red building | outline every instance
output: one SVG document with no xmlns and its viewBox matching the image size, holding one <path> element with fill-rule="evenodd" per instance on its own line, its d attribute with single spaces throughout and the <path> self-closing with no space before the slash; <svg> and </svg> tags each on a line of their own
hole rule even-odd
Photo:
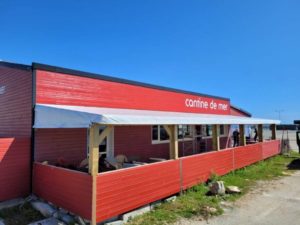
<svg viewBox="0 0 300 225">
<path fill-rule="evenodd" d="M 275 126 L 279 121 L 254 118 L 248 113 L 231 105 L 229 99 L 169 88 L 84 72 L 33 63 L 31 66 L 0 62 L 0 186 L 0 201 L 28 195 L 31 191 L 40 197 L 96 223 L 174 194 L 205 180 L 213 173 L 221 175 L 279 153 L 279 143 L 275 138 Z M 251 139 L 245 140 L 245 125 L 257 125 L 259 142 L 254 143 Z M 231 125 L 239 125 L 239 147 L 231 148 Z M 270 124 L 273 132 L 269 140 L 263 140 L 262 124 Z M 83 161 L 87 162 L 87 170 L 83 166 Z M 123 161 L 119 163 L 120 155 Z"/>
</svg>

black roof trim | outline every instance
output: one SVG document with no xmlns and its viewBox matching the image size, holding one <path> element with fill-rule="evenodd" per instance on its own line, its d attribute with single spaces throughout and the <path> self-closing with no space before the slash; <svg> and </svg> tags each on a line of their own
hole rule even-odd
<svg viewBox="0 0 300 225">
<path fill-rule="evenodd" d="M 0 66 L 2 66 L 16 69 L 20 69 L 29 71 L 33 68 L 29 65 L 15 63 L 4 61 L 0 61 Z"/>
<path fill-rule="evenodd" d="M 232 109 L 233 107 L 234 109 L 239 111 L 249 116 L 250 117 L 252 117 L 252 114 L 245 110 L 241 108 L 237 107 L 233 105 L 231 105 Z"/>
<path fill-rule="evenodd" d="M 175 92 L 180 93 L 195 95 L 206 97 L 209 97 L 218 99 L 230 101 L 230 100 L 231 99 L 222 97 L 204 94 L 195 92 L 187 91 L 179 89 L 172 88 L 156 85 L 141 82 L 124 79 L 105 75 L 86 72 L 70 69 L 43 64 L 37 63 L 32 63 L 33 70 L 34 69 L 39 69 L 54 72 L 70 74 L 78 76 L 93 78 L 98 79 L 115 82 L 133 85 L 162 90 Z"/>
</svg>

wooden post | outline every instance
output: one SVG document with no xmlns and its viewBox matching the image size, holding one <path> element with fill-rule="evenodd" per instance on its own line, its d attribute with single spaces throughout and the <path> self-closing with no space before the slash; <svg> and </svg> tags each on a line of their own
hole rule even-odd
<svg viewBox="0 0 300 225">
<path fill-rule="evenodd" d="M 162 126 L 164 127 L 169 136 L 170 143 L 169 144 L 169 151 L 170 159 L 178 159 L 179 156 L 178 151 L 178 126 L 176 125 L 166 125 Z"/>
<path fill-rule="evenodd" d="M 271 124 L 270 126 L 272 134 L 272 138 L 270 139 L 275 140 L 276 140 L 276 124 Z"/>
<path fill-rule="evenodd" d="M 258 136 L 259 142 L 263 142 L 263 125 L 262 124 L 258 124 Z"/>
<path fill-rule="evenodd" d="M 103 130 L 101 134 L 99 134 L 100 125 L 95 124 L 90 127 L 89 132 L 89 173 L 91 174 L 92 178 L 92 218 L 91 223 L 92 225 L 96 225 L 96 206 L 96 201 L 97 201 L 96 197 L 97 193 L 96 194 L 97 186 L 97 180 L 99 160 L 99 146 L 102 142 L 110 133 L 113 127 L 109 126 L 108 126 Z"/>
<path fill-rule="evenodd" d="M 240 132 L 239 137 L 239 146 L 244 146 L 246 145 L 245 134 L 245 125 L 241 124 L 239 126 L 239 134 Z"/>
<path fill-rule="evenodd" d="M 212 126 L 212 147 L 213 149 L 211 150 L 219 151 L 220 149 L 220 144 L 219 125 L 215 125 L 217 124 L 213 125 Z"/>
</svg>

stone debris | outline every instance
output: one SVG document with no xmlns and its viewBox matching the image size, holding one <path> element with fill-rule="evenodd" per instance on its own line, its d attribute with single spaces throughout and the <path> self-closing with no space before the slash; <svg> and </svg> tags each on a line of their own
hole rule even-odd
<svg viewBox="0 0 300 225">
<path fill-rule="evenodd" d="M 34 209 L 38 211 L 45 217 L 51 217 L 56 211 L 57 210 L 53 208 L 53 207 L 46 203 L 39 201 L 32 201 L 31 204 Z"/>
<path fill-rule="evenodd" d="M 124 223 L 124 221 L 122 220 L 116 220 L 116 221 L 104 223 L 104 225 L 123 225 Z"/>
<path fill-rule="evenodd" d="M 75 219 L 79 224 L 80 225 L 86 225 L 85 221 L 84 220 L 84 219 L 79 216 L 76 216 Z"/>
<path fill-rule="evenodd" d="M 7 208 L 9 208 L 24 204 L 25 200 L 22 198 L 16 198 L 18 199 L 7 200 L 9 201 L 4 201 L 0 203 L 0 210 Z"/>
<path fill-rule="evenodd" d="M 66 224 L 53 217 L 50 217 L 52 218 L 48 218 L 43 220 L 38 221 L 28 224 L 29 225 L 66 225 Z"/>
<path fill-rule="evenodd" d="M 66 213 L 62 213 L 61 211 L 56 211 L 53 215 L 53 217 L 62 221 L 66 223 L 67 224 L 74 224 L 75 222 L 74 218 L 70 215 Z"/>
<path fill-rule="evenodd" d="M 222 181 L 214 181 L 216 182 L 212 182 L 209 187 L 210 189 L 211 194 L 216 195 L 224 195 L 225 193 L 225 189 L 224 182 Z"/>
<path fill-rule="evenodd" d="M 166 199 L 164 200 L 167 202 L 174 202 L 177 198 L 177 196 L 172 196 Z"/>
<path fill-rule="evenodd" d="M 204 209 L 208 214 L 215 214 L 217 211 L 217 209 L 213 207 L 205 206 Z"/>
<path fill-rule="evenodd" d="M 230 194 L 241 193 L 241 190 L 236 186 L 227 186 L 226 188 L 226 192 Z"/>
<path fill-rule="evenodd" d="M 151 209 L 150 210 L 150 205 L 146 205 L 146 206 L 140 208 L 133 211 L 129 212 L 125 214 L 123 214 L 122 218 L 125 223 L 137 216 L 138 216 L 150 211 Z"/>
<path fill-rule="evenodd" d="M 150 204 L 151 211 L 152 210 L 153 210 L 158 207 L 162 204 L 162 201 L 158 200 L 159 201 L 156 201 Z"/>
</svg>

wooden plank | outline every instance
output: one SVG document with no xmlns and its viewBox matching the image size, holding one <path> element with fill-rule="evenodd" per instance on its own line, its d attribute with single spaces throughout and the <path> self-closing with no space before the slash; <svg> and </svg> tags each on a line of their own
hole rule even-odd
<svg viewBox="0 0 300 225">
<path fill-rule="evenodd" d="M 259 142 L 263 142 L 263 126 L 264 125 L 260 124 L 258 126 L 258 138 Z"/>
<path fill-rule="evenodd" d="M 241 125 L 243 124 L 239 125 L 239 134 L 240 132 L 239 137 L 239 144 L 240 146 L 244 146 L 246 145 L 245 134 L 245 125 Z"/>
<path fill-rule="evenodd" d="M 276 124 L 271 124 L 270 126 L 272 134 L 272 140 L 276 140 Z"/>
<path fill-rule="evenodd" d="M 212 126 L 212 146 L 213 150 L 218 151 L 220 150 L 220 144 L 219 125 L 215 125 L 217 124 L 213 125 Z"/>
</svg>

